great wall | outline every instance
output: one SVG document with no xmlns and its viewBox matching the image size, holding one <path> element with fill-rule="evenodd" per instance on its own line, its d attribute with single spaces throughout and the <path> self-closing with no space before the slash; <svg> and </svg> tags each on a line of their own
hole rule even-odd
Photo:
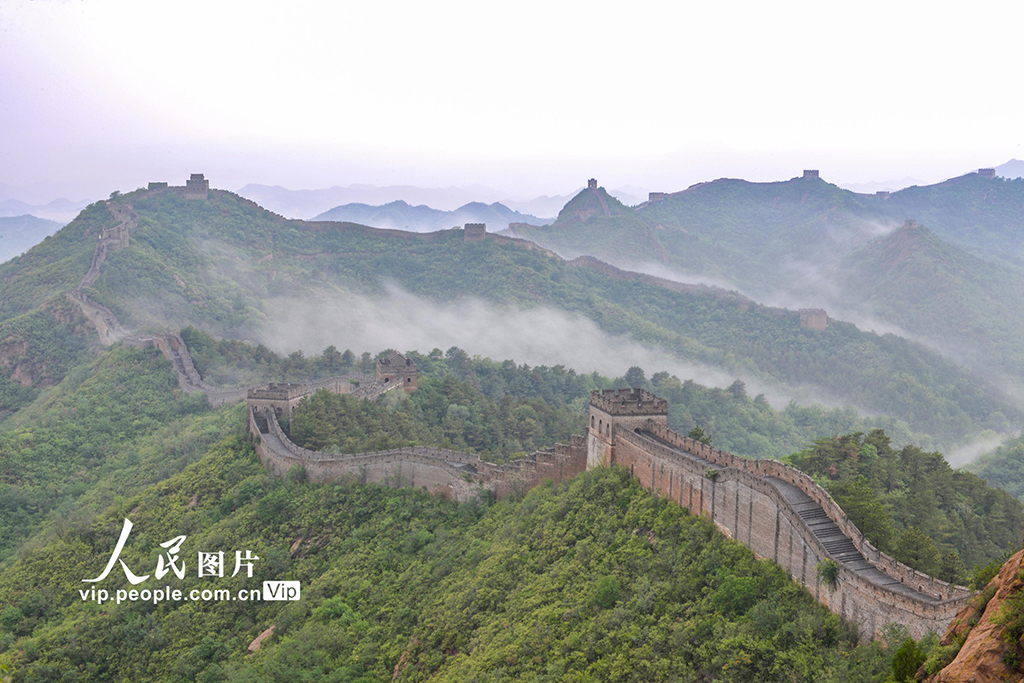
<svg viewBox="0 0 1024 683">
<path fill-rule="evenodd" d="M 587 434 L 504 465 L 489 464 L 473 454 L 428 447 L 413 447 L 367 453 L 339 454 L 308 450 L 292 442 L 279 423 L 306 397 L 321 389 L 372 400 L 397 389 L 409 392 L 416 390 L 416 365 L 397 352 L 376 362 L 375 376 L 353 374 L 304 383 L 273 383 L 247 388 L 220 388 L 203 382 L 180 335 L 170 332 L 148 335 L 131 334 L 109 309 L 91 301 L 82 290 L 96 281 L 108 250 L 126 247 L 136 220 L 130 208 L 109 203 L 119 225 L 101 232 L 89 271 L 77 289 L 67 293 L 96 328 L 103 346 L 115 343 L 158 348 L 173 365 L 182 392 L 202 392 L 214 407 L 246 399 L 249 430 L 262 465 L 278 476 L 299 469 L 310 482 L 330 482 L 345 479 L 395 486 L 412 486 L 459 501 L 486 494 L 500 498 L 524 492 L 546 480 L 561 482 L 593 467 L 619 466 L 628 468 L 644 488 L 710 520 L 726 535 L 744 544 L 760 558 L 775 561 L 827 607 L 857 625 L 862 636 L 878 637 L 886 623 L 902 623 L 915 638 L 944 630 L 972 594 L 969 589 L 943 582 L 909 567 L 873 547 L 823 488 L 801 471 L 774 460 L 748 460 L 711 447 L 667 428 L 668 402 L 643 389 L 592 391 Z M 820 581 L 818 567 L 828 559 L 839 567 L 836 583 Z M 195 187 L 203 177 L 192 177 L 189 199 L 206 196 Z"/>
</svg>

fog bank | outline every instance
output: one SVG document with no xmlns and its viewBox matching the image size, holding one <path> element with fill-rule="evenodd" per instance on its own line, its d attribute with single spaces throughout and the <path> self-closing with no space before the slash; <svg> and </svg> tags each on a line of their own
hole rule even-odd
<svg viewBox="0 0 1024 683">
<path fill-rule="evenodd" d="M 342 349 L 378 351 L 386 348 L 427 353 L 436 347 L 445 350 L 455 345 L 471 354 L 499 360 L 512 359 L 521 364 L 554 366 L 559 364 L 583 374 L 596 371 L 610 377 L 622 376 L 632 365 L 642 367 L 648 375 L 662 371 L 709 386 L 725 388 L 738 378 L 745 382 L 749 394 L 763 393 L 777 408 L 785 405 L 792 399 L 808 397 L 763 382 L 698 363 L 683 361 L 667 352 L 640 344 L 627 337 L 607 334 L 588 318 L 548 308 L 522 309 L 492 305 L 473 297 L 450 303 L 439 303 L 413 294 L 389 284 L 384 298 L 371 298 L 347 292 L 332 293 L 298 299 L 277 299 L 266 302 L 268 315 L 260 340 L 275 351 L 286 353 L 299 349 L 308 354 L 319 353 L 330 344 Z"/>
</svg>

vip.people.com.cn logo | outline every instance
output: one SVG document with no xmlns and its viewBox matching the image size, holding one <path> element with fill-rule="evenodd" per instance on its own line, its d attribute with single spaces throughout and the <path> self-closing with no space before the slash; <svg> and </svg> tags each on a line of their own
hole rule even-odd
<svg viewBox="0 0 1024 683">
<path fill-rule="evenodd" d="M 101 604 L 112 600 L 116 603 L 141 601 L 156 604 L 167 601 L 284 601 L 301 599 L 300 581 L 264 581 L 261 588 L 231 590 L 211 588 L 185 590 L 158 583 L 170 574 L 184 580 L 188 565 L 180 552 L 188 536 L 180 535 L 158 545 L 163 549 L 151 574 L 136 574 L 120 557 L 134 524 L 126 517 L 118 540 L 108 561 L 100 574 L 94 578 L 81 580 L 85 583 L 98 584 L 106 579 L 118 564 L 131 586 L 139 586 L 154 577 L 157 585 L 111 591 L 97 585 L 80 591 L 82 602 L 91 601 Z M 224 578 L 227 566 L 233 566 L 233 571 L 227 576 L 234 577 L 245 571 L 244 578 L 252 578 L 254 563 L 260 559 L 249 550 L 236 550 L 232 563 L 223 551 L 211 552 L 197 551 L 195 568 L 199 579 Z"/>
</svg>

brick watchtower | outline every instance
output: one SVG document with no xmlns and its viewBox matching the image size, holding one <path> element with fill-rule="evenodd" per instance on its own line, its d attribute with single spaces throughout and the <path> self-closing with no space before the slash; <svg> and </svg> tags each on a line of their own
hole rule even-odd
<svg viewBox="0 0 1024 683">
<path fill-rule="evenodd" d="M 184 196 L 187 199 L 208 199 L 209 181 L 200 173 L 193 173 L 186 182 Z"/>
<path fill-rule="evenodd" d="M 614 389 L 596 390 L 591 392 L 588 436 L 588 453 L 587 468 L 603 465 L 609 465 L 615 463 L 613 446 L 617 430 L 633 430 L 644 426 L 650 420 L 667 428 L 668 405 L 666 400 L 642 388 Z"/>
<path fill-rule="evenodd" d="M 598 188 L 597 181 L 596 179 L 592 178 L 588 180 L 588 189 L 595 190 Z"/>
<path fill-rule="evenodd" d="M 827 312 L 822 309 L 799 309 L 799 326 L 816 330 L 826 330 L 828 323 L 828 319 Z"/>
<path fill-rule="evenodd" d="M 464 242 L 473 242 L 485 239 L 487 233 L 485 223 L 466 223 L 464 226 Z"/>
<path fill-rule="evenodd" d="M 375 375 L 377 381 L 389 387 L 396 383 L 401 383 L 408 394 L 416 390 L 417 366 L 412 360 L 397 352 L 391 352 L 388 356 L 376 363 Z"/>
</svg>

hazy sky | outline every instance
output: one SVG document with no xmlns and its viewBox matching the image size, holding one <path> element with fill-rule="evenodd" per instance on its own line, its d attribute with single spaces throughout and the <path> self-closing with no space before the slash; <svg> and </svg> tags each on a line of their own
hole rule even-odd
<svg viewBox="0 0 1024 683">
<path fill-rule="evenodd" d="M 99 196 L 159 178 L 180 183 L 189 172 L 205 172 L 214 186 L 233 189 L 252 181 L 298 188 L 364 183 L 432 186 L 484 184 L 523 196 L 569 192 L 593 174 L 608 188 L 626 185 L 671 190 L 720 176 L 767 180 L 789 178 L 804 168 L 820 168 L 825 179 L 846 183 L 914 177 L 927 182 L 1024 155 L 1020 64 L 1024 3 L 846 2 L 512 2 L 157 2 L 0 0 L 0 182 L 18 185 L 50 180 L 73 194 Z"/>
</svg>

